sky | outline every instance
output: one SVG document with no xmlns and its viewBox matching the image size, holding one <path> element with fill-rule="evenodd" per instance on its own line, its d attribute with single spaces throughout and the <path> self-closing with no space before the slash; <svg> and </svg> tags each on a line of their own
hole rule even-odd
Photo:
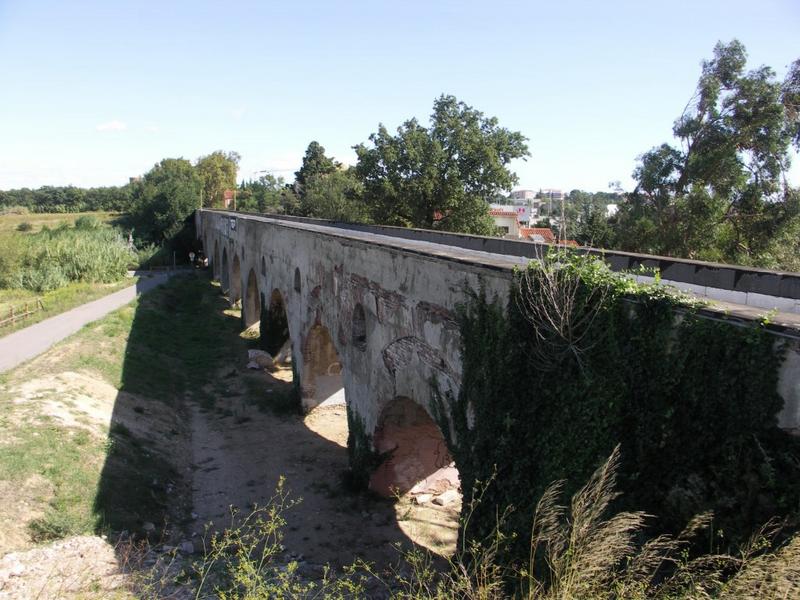
<svg viewBox="0 0 800 600">
<path fill-rule="evenodd" d="M 82 1 L 0 0 L 0 189 L 49 185 L 121 185 L 167 156 L 195 159 L 218 149 L 241 154 L 239 179 L 252 179 L 266 172 L 291 180 L 310 141 L 316 140 L 345 165 L 356 162 L 352 146 L 366 141 L 382 122 L 392 131 L 412 116 L 426 124 L 437 96 L 448 93 L 527 137 L 531 157 L 511 163 L 521 189 L 606 190 L 612 180 L 631 190 L 637 155 L 672 138 L 671 127 L 694 92 L 703 59 L 711 58 L 716 43 L 737 38 L 747 47 L 750 67 L 769 65 L 781 80 L 792 61 L 800 57 L 800 0 L 549 1 L 370 1 L 236 2 L 122 0 Z M 795 158 L 789 181 L 800 186 L 800 158 Z"/>
</svg>

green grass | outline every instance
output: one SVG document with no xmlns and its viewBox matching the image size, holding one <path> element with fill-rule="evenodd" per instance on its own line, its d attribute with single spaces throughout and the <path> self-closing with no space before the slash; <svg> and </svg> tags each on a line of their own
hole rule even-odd
<svg viewBox="0 0 800 600">
<path fill-rule="evenodd" d="M 112 223 L 120 217 L 118 213 L 98 211 L 99 212 L 65 213 L 43 213 L 9 214 L 0 215 L 0 235 L 8 234 L 10 232 L 16 232 L 18 226 L 22 223 L 30 223 L 32 227 L 31 233 L 39 232 L 44 225 L 52 229 L 64 224 L 72 226 L 76 220 L 83 216 L 92 216 L 104 223 Z"/>
<path fill-rule="evenodd" d="M 8 316 L 12 307 L 18 313 L 28 302 L 32 307 L 37 299 L 41 299 L 44 309 L 23 320 L 18 321 L 13 325 L 0 328 L 0 338 L 13 332 L 86 303 L 97 299 L 135 284 L 137 278 L 126 278 L 115 283 L 89 283 L 83 282 L 73 283 L 61 288 L 40 294 L 32 291 L 20 289 L 0 289 L 0 320 Z"/>
<path fill-rule="evenodd" d="M 7 374 L 0 379 L 0 439 L 6 441 L 0 452 L 0 479 L 21 484 L 34 473 L 46 478 L 53 491 L 43 515 L 28 526 L 32 541 L 43 541 L 75 534 L 126 530 L 137 531 L 145 520 L 158 524 L 174 517 L 181 499 L 170 497 L 169 489 L 180 484 L 181 476 L 154 439 L 142 439 L 115 418 L 110 431 L 92 434 L 48 421 L 11 417 L 16 409 L 10 389 L 15 385 L 41 376 L 43 368 L 49 374 L 76 370 L 102 379 L 127 394 L 118 395 L 113 414 L 147 415 L 155 411 L 151 403 L 158 403 L 181 415 L 184 399 L 190 396 L 212 407 L 214 394 L 202 390 L 212 388 L 219 369 L 244 356 L 244 341 L 238 337 L 239 321 L 225 314 L 226 302 L 205 277 L 191 276 L 177 278 L 124 307 L 91 324 L 58 345 L 50 353 Z M 42 400 L 57 392 L 43 390 Z"/>
<path fill-rule="evenodd" d="M 4 447 L 0 455 L 0 479 L 21 484 L 33 474 L 42 476 L 53 485 L 53 493 L 43 515 L 28 524 L 31 538 L 35 543 L 91 531 L 96 527 L 96 517 L 86 496 L 92 496 L 97 486 L 97 474 L 104 458 L 104 444 L 85 431 L 65 429 L 52 424 L 32 424 L 25 427 L 16 428 L 14 432 L 14 443 Z"/>
</svg>

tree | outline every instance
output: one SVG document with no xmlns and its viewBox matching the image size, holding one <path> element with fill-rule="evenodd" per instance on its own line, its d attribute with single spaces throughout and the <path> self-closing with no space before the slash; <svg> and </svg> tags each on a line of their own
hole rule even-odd
<svg viewBox="0 0 800 600">
<path fill-rule="evenodd" d="M 362 199 L 363 186 L 354 173 L 352 168 L 345 171 L 340 170 L 327 174 L 318 174 L 307 178 L 304 187 L 304 192 L 301 198 L 300 211 L 304 216 L 355 223 L 365 223 L 370 221 L 369 211 Z"/>
<path fill-rule="evenodd" d="M 235 152 L 216 151 L 198 159 L 195 167 L 202 183 L 203 195 L 203 207 L 220 207 L 223 203 L 223 194 L 226 189 L 236 189 L 236 178 L 240 156 Z"/>
<path fill-rule="evenodd" d="M 197 172 L 188 160 L 181 159 L 164 159 L 153 167 L 143 178 L 142 185 L 138 188 L 129 217 L 138 238 L 158 244 L 172 239 L 182 230 L 185 221 L 199 205 L 202 182 Z"/>
<path fill-rule="evenodd" d="M 507 167 L 511 160 L 528 156 L 528 151 L 523 134 L 500 127 L 496 118 L 489 118 L 452 96 L 442 96 L 435 101 L 429 129 L 422 126 L 415 119 L 407 120 L 393 137 L 381 123 L 377 133 L 370 135 L 371 148 L 361 144 L 354 147 L 359 159 L 354 171 L 364 186 L 364 199 L 376 222 L 411 227 L 433 228 L 487 235 L 494 233 L 494 226 L 488 214 L 488 201 L 502 190 L 509 191 L 518 179 Z"/>
<path fill-rule="evenodd" d="M 325 148 L 315 141 L 312 141 L 309 145 L 303 159 L 301 168 L 295 174 L 295 182 L 299 193 L 302 198 L 304 188 L 310 178 L 333 173 L 340 169 L 342 164 L 325 155 Z"/>
<path fill-rule="evenodd" d="M 623 248 L 656 253 L 775 266 L 770 258 L 775 240 L 794 226 L 800 214 L 797 196 L 785 182 L 785 173 L 789 166 L 789 150 L 792 139 L 797 140 L 797 116 L 790 111 L 800 84 L 799 66 L 794 65 L 784 85 L 777 81 L 774 72 L 765 66 L 746 72 L 746 51 L 741 43 L 735 40 L 727 44 L 717 43 L 713 59 L 704 62 L 696 91 L 683 113 L 674 123 L 673 132 L 680 145 L 662 144 L 643 154 L 633 174 L 638 185 L 620 210 L 618 232 Z"/>
</svg>

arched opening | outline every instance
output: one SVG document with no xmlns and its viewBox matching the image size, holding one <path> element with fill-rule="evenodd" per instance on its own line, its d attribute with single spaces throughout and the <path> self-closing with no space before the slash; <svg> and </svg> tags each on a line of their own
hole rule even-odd
<svg viewBox="0 0 800 600">
<path fill-rule="evenodd" d="M 222 291 L 224 295 L 228 294 L 230 287 L 230 281 L 229 264 L 227 252 L 226 248 L 223 249 L 221 268 L 219 274 L 221 286 Z"/>
<path fill-rule="evenodd" d="M 242 317 L 245 328 L 248 328 L 257 323 L 261 317 L 261 301 L 258 288 L 258 284 L 255 272 L 251 269 L 248 276 L 246 291 L 244 300 Z"/>
<path fill-rule="evenodd" d="M 321 325 L 315 325 L 309 332 L 303 348 L 303 374 L 301 390 L 303 409 L 310 410 L 321 405 L 345 405 L 345 394 L 342 373 L 342 365 L 328 329 Z"/>
<path fill-rule="evenodd" d="M 220 274 L 220 262 L 219 245 L 218 240 L 215 240 L 214 245 L 214 252 L 213 257 L 212 271 L 213 279 L 219 280 Z"/>
<path fill-rule="evenodd" d="M 377 452 L 388 456 L 371 475 L 369 486 L 374 492 L 386 497 L 408 493 L 415 495 L 424 494 L 434 496 L 441 495 L 451 490 L 458 490 L 460 484 L 459 475 L 440 429 L 425 409 L 407 397 L 397 397 L 385 406 L 381 413 L 373 441 Z"/>
<path fill-rule="evenodd" d="M 300 293 L 301 289 L 301 277 L 299 268 L 296 268 L 294 274 L 294 291 L 298 293 Z"/>
<path fill-rule="evenodd" d="M 242 285 L 240 261 L 238 255 L 234 255 L 230 277 L 230 282 L 228 298 L 232 306 L 238 303 L 242 297 L 242 290 L 241 292 Z"/>
<path fill-rule="evenodd" d="M 352 343 L 355 348 L 362 352 L 366 350 L 367 342 L 366 317 L 363 306 L 359 303 L 354 307 L 352 318 Z"/>
<path fill-rule="evenodd" d="M 282 363 L 291 363 L 291 348 L 287 315 L 282 295 L 278 289 L 273 289 L 268 304 L 262 307 L 260 330 L 260 347 L 274 357 L 278 361 L 283 357 Z"/>
</svg>

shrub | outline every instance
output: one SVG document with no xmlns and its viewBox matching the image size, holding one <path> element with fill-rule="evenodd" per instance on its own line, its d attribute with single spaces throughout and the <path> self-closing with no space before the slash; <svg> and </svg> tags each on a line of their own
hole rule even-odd
<svg viewBox="0 0 800 600">
<path fill-rule="evenodd" d="M 32 230 L 33 228 L 32 224 L 30 222 L 24 221 L 26 222 L 22 222 L 17 225 L 16 230 L 22 232 L 27 232 Z"/>
<path fill-rule="evenodd" d="M 92 230 L 100 228 L 102 226 L 102 222 L 98 218 L 93 215 L 83 215 L 76 219 L 74 226 L 75 228 L 81 230 Z"/>
<path fill-rule="evenodd" d="M 42 292 L 58 288 L 71 282 L 108 283 L 117 281 L 126 275 L 128 267 L 136 258 L 120 235 L 112 229 L 100 226 L 95 227 L 91 220 L 86 220 L 83 228 L 71 228 L 66 224 L 54 230 L 45 230 L 29 236 L 15 236 L 0 242 L 0 287 L 19 288 Z"/>
</svg>

